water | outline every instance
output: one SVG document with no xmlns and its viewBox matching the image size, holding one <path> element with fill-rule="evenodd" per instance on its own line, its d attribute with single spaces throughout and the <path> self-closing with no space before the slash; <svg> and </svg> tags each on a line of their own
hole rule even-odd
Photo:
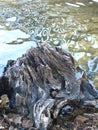
<svg viewBox="0 0 98 130">
<path fill-rule="evenodd" d="M 9 59 L 17 59 L 17 57 L 19 57 L 24 53 L 32 46 L 37 46 L 37 43 L 47 43 L 53 45 L 58 46 L 65 50 L 70 52 L 73 56 L 76 62 L 76 67 L 79 66 L 79 72 L 77 72 L 76 76 L 79 77 L 81 76 L 81 70 L 87 71 L 86 72 L 92 84 L 93 83 L 97 88 L 98 86 L 98 82 L 97 84 L 98 76 L 98 22 L 98 1 L 96 0 L 62 0 L 20 0 L 22 1 L 16 0 L 0 0 L 0 74 L 2 74 L 3 70 L 4 67 Z"/>
</svg>

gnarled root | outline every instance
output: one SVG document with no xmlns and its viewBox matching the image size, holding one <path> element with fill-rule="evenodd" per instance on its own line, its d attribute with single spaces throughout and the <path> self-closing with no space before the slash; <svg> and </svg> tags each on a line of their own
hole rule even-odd
<svg viewBox="0 0 98 130">
<path fill-rule="evenodd" d="M 66 105 L 68 100 L 81 99 L 80 93 L 83 92 L 81 94 L 85 96 L 83 97 L 89 98 L 89 95 L 86 97 L 87 92 L 94 97 L 98 97 L 98 93 L 94 90 L 92 94 L 91 90 L 93 90 L 93 89 L 89 84 L 83 82 L 82 80 L 81 85 L 77 82 L 75 76 L 75 72 L 74 61 L 71 55 L 67 52 L 62 51 L 60 48 L 52 47 L 51 47 L 47 45 L 42 45 L 41 47 L 33 48 L 32 48 L 25 54 L 21 57 L 16 60 L 17 61 L 12 61 L 10 60 L 5 68 L 3 75 L 4 78 L 5 76 L 8 80 L 8 84 L 6 85 L 3 81 L 1 77 L 0 82 L 0 95 L 4 94 L 5 93 L 7 94 L 10 100 L 10 106 L 14 107 L 14 106 L 18 108 L 17 111 L 18 111 L 33 118 L 34 118 L 35 123 L 35 127 L 42 130 L 46 130 L 48 126 L 51 121 L 51 110 L 53 109 L 52 114 L 54 119 L 55 118 L 56 118 L 61 108 L 65 105 Z M 87 84 L 86 87 L 85 89 L 85 84 Z M 81 87 L 81 92 L 79 91 Z"/>
</svg>

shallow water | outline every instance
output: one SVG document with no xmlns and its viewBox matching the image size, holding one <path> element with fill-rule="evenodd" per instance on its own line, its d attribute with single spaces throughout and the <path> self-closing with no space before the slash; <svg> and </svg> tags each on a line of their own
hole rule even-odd
<svg viewBox="0 0 98 130">
<path fill-rule="evenodd" d="M 79 77 L 81 76 L 81 71 L 86 71 L 90 81 L 97 87 L 98 87 L 98 81 L 97 83 L 98 77 L 98 32 L 98 1 L 96 0 L 62 0 L 21 0 L 21 2 L 18 0 L 0 0 L 0 75 L 2 74 L 3 70 L 4 67 L 9 59 L 15 59 L 20 56 L 24 53 L 32 46 L 36 46 L 44 42 L 44 43 L 48 43 L 52 45 L 58 46 L 65 50 L 69 51 L 73 56 L 76 62 L 76 66 L 79 66 L 79 72 L 77 72 L 76 76 Z"/>
</svg>

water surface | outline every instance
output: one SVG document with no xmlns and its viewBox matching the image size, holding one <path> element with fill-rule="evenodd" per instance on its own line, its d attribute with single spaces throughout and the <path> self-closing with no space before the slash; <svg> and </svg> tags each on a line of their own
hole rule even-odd
<svg viewBox="0 0 98 130">
<path fill-rule="evenodd" d="M 81 71 L 86 71 L 90 81 L 97 87 L 98 87 L 98 36 L 98 1 L 96 0 L 62 0 L 20 0 L 22 1 L 16 0 L 0 0 L 0 74 L 2 74 L 3 70 L 4 67 L 9 59 L 17 59 L 17 57 L 19 57 L 24 53 L 32 46 L 37 46 L 37 44 L 45 43 L 61 47 L 63 49 L 70 52 L 73 56 L 76 62 L 76 67 L 79 66 L 79 72 L 77 72 L 76 76 L 79 77 L 81 76 Z"/>
</svg>

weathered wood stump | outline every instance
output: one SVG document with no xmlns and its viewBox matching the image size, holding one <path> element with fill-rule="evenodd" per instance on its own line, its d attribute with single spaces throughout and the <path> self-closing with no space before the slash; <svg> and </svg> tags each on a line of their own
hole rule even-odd
<svg viewBox="0 0 98 130">
<path fill-rule="evenodd" d="M 5 68 L 3 75 L 0 79 L 0 95 L 7 93 L 5 94 L 7 94 L 10 101 L 9 103 L 10 107 L 16 107 L 18 112 L 33 118 L 35 122 L 35 127 L 41 130 L 43 130 L 47 129 L 50 124 L 51 124 L 52 118 L 56 118 L 60 110 L 69 100 L 88 99 L 98 98 L 98 94 L 96 90 L 87 82 L 83 79 L 81 83 L 81 85 L 76 81 L 75 74 L 75 70 L 73 57 L 67 52 L 62 51 L 60 48 L 48 46 L 49 45 L 42 45 L 42 46 L 35 48 L 32 47 L 28 52 L 21 57 L 16 60 L 17 61 L 9 60 L 6 67 Z M 87 85 L 85 89 L 85 84 Z"/>
</svg>

